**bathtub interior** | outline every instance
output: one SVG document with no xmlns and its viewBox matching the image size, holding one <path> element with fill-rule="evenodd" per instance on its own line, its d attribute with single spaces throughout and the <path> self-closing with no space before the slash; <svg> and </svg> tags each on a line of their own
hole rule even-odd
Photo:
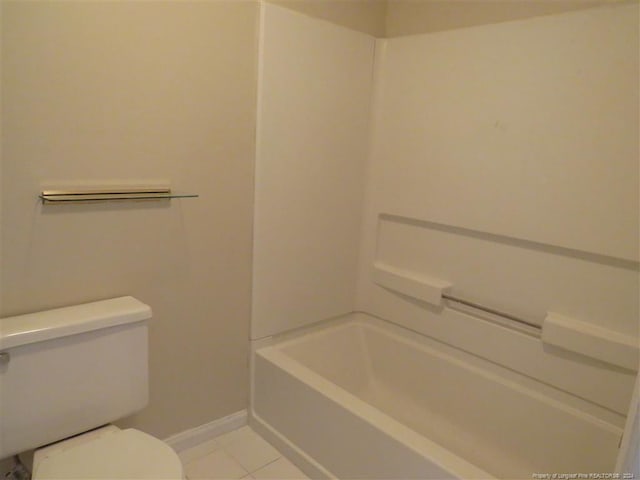
<svg viewBox="0 0 640 480">
<path fill-rule="evenodd" d="M 356 322 L 340 325 L 335 328 L 319 331 L 309 337 L 303 336 L 295 340 L 286 342 L 278 348 L 282 353 L 336 385 L 357 396 L 367 397 L 374 385 L 370 357 L 367 351 L 367 345 L 361 324 Z"/>
<path fill-rule="evenodd" d="M 623 420 L 583 400 L 543 385 L 535 388 L 536 382 L 463 352 L 452 355 L 446 346 L 438 347 L 438 342 L 421 342 L 413 335 L 405 335 L 402 328 L 386 326 L 386 322 L 360 315 L 323 329 L 285 341 L 269 348 L 276 349 L 294 364 L 318 375 L 419 434 L 435 442 L 447 450 L 499 478 L 530 478 L 533 473 L 556 472 L 609 472 L 613 470 Z"/>
</svg>

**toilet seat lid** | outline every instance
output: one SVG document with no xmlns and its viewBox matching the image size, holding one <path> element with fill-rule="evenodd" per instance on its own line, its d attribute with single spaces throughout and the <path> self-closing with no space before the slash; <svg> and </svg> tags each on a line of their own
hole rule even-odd
<svg viewBox="0 0 640 480">
<path fill-rule="evenodd" d="M 89 439 L 85 442 L 79 442 L 68 448 L 60 448 L 45 456 L 34 467 L 33 478 L 38 480 L 55 479 L 128 479 L 181 480 L 183 476 L 182 465 L 178 456 L 168 445 L 150 435 L 134 429 L 110 431 L 103 435 Z"/>
</svg>

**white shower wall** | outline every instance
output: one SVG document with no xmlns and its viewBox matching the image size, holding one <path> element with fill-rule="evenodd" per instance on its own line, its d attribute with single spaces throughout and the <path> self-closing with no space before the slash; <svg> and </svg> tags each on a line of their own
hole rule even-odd
<svg viewBox="0 0 640 480">
<path fill-rule="evenodd" d="M 260 49 L 258 123 L 255 192 L 253 296 L 251 338 L 256 339 L 353 311 L 354 305 L 365 168 L 367 153 L 374 46 L 373 37 L 264 2 L 262 6 Z"/>
<path fill-rule="evenodd" d="M 638 204 L 638 4 L 589 9 L 578 12 L 382 41 L 383 51 L 377 66 L 380 86 L 376 108 L 378 123 L 374 139 L 373 165 L 376 173 L 371 186 L 377 192 L 373 200 L 380 211 L 519 238 L 638 262 L 639 219 L 635 208 Z"/>
<path fill-rule="evenodd" d="M 543 343 L 535 329 L 520 329 L 452 303 L 435 307 L 381 287 L 371 279 L 374 263 L 452 282 L 454 295 L 507 311 L 542 326 L 547 312 L 554 312 L 632 338 L 638 338 L 639 292 L 638 233 L 639 229 L 638 4 L 621 4 L 557 15 L 382 41 L 272 6 L 263 5 L 255 203 L 252 338 L 258 340 L 352 311 L 362 311 L 398 324 L 518 373 L 553 395 L 571 394 L 583 401 L 589 414 L 622 429 L 637 373 Z"/>
<path fill-rule="evenodd" d="M 457 292 L 541 322 L 549 309 L 626 334 L 637 336 L 638 302 L 638 66 L 638 5 L 622 5 L 467 29 L 379 41 L 375 119 L 357 308 L 389 318 L 407 317 L 408 309 L 415 307 L 374 285 L 370 279 L 371 265 L 376 261 L 451 281 Z"/>
<path fill-rule="evenodd" d="M 451 282 L 453 295 L 518 315 L 540 326 L 549 311 L 636 338 L 638 334 L 639 303 L 638 248 L 638 5 L 618 5 L 514 22 L 378 41 L 373 130 L 356 308 L 407 327 L 577 395 L 625 415 L 635 374 L 542 343 L 540 339 L 478 318 L 476 311 L 463 310 L 453 303 L 436 308 L 385 289 L 371 280 L 374 262 Z"/>
<path fill-rule="evenodd" d="M 630 336 L 637 336 L 639 278 L 636 257 L 638 223 L 638 44 L 637 5 L 615 6 L 453 31 L 376 41 L 375 93 L 371 96 L 373 38 L 270 5 L 263 5 L 262 43 L 255 213 L 252 339 L 261 338 L 356 310 L 371 313 L 511 368 L 625 415 L 635 374 L 547 346 L 537 338 L 474 317 L 459 309 L 430 307 L 384 289 L 370 279 L 374 262 L 450 281 L 456 295 L 514 313 L 541 325 L 548 310 Z M 370 97 L 373 105 L 371 135 L 368 128 Z M 363 218 L 360 199 L 366 184 Z M 358 246 L 361 217 L 365 222 Z"/>
</svg>

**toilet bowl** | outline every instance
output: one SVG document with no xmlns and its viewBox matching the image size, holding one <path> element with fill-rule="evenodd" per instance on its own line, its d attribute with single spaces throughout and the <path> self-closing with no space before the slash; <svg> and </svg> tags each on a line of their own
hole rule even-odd
<svg viewBox="0 0 640 480">
<path fill-rule="evenodd" d="M 35 450 L 32 472 L 32 480 L 81 480 L 105 479 L 113 480 L 152 479 L 183 480 L 184 476 L 182 465 L 178 455 L 165 443 L 143 432 L 133 429 L 122 430 L 111 425 Z"/>
</svg>

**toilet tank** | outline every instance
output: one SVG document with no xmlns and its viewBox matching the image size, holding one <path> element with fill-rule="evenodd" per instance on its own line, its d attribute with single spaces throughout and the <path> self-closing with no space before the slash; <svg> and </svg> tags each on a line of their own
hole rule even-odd
<svg viewBox="0 0 640 480">
<path fill-rule="evenodd" d="M 114 421 L 141 410 L 148 402 L 148 321 L 151 317 L 150 307 L 132 297 L 121 297 L 107 300 L 0 319 L 0 459 L 68 437 Z"/>
</svg>

